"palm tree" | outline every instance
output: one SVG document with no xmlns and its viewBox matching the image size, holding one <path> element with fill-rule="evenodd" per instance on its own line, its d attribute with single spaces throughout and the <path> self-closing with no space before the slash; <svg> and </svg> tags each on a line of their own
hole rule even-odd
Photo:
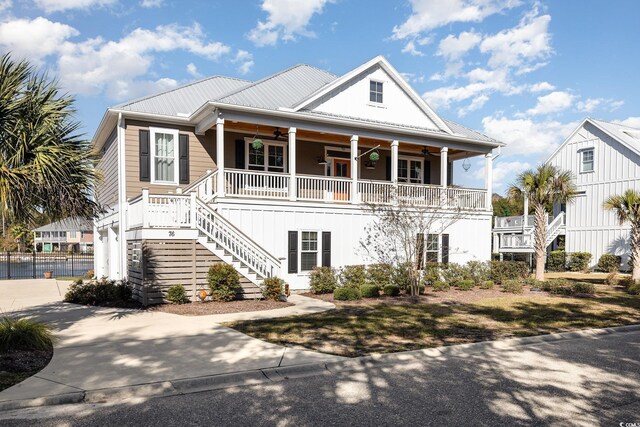
<svg viewBox="0 0 640 427">
<path fill-rule="evenodd" d="M 536 267 L 535 276 L 537 280 L 544 280 L 544 269 L 545 263 L 547 230 L 545 206 L 555 203 L 565 203 L 571 201 L 576 195 L 576 189 L 571 172 L 563 171 L 556 167 L 546 164 L 542 164 L 534 170 L 527 170 L 518 175 L 516 183 L 510 186 L 508 193 L 509 198 L 515 200 L 526 196 L 534 211 L 534 248 L 536 259 Z"/>
<path fill-rule="evenodd" d="M 32 224 L 35 217 L 45 213 L 53 220 L 70 216 L 91 218 L 97 211 L 97 206 L 93 199 L 93 190 L 96 179 L 93 154 L 90 141 L 83 140 L 77 132 L 80 126 L 79 122 L 74 121 L 74 99 L 69 95 L 61 94 L 56 82 L 48 79 L 46 75 L 37 73 L 27 61 L 13 61 L 8 53 L 0 57 L 0 209 L 4 222 Z"/>
<path fill-rule="evenodd" d="M 632 271 L 632 280 L 636 283 L 640 283 L 640 193 L 628 188 L 623 195 L 612 195 L 603 204 L 604 209 L 615 212 L 621 225 L 628 221 L 631 225 L 631 237 L 630 241 L 631 251 L 630 257 L 633 266 Z"/>
</svg>

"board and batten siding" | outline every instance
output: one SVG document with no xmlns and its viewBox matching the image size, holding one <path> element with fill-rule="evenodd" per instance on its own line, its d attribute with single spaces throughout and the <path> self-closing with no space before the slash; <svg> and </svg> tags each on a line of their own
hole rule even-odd
<svg viewBox="0 0 640 427">
<path fill-rule="evenodd" d="M 205 174 L 207 170 L 215 170 L 215 129 L 209 130 L 203 135 L 196 135 L 193 127 L 129 120 L 125 121 L 125 158 L 127 198 L 132 198 L 141 194 L 143 188 L 147 188 L 153 194 L 175 193 L 176 188 L 185 188 L 189 184 L 166 185 L 140 181 L 139 142 L 139 131 L 143 129 L 147 130 L 152 127 L 178 130 L 180 134 L 186 134 L 189 138 L 189 166 L 190 184 Z"/>
<path fill-rule="evenodd" d="M 628 260 L 630 228 L 628 224 L 621 226 L 613 212 L 606 211 L 603 207 L 604 201 L 612 195 L 621 194 L 628 189 L 640 190 L 640 156 L 625 146 L 587 121 L 560 149 L 553 157 L 549 159 L 548 163 L 573 173 L 578 190 L 581 194 L 566 207 L 566 252 L 586 251 L 592 254 L 592 265 L 596 264 L 602 254 L 609 253 L 622 256 L 624 269 Z M 581 173 L 581 150 L 594 148 L 594 172 Z"/>
<path fill-rule="evenodd" d="M 99 177 L 99 181 L 97 186 L 96 197 L 98 203 L 103 206 L 111 207 L 118 204 L 118 172 L 117 133 L 115 128 L 108 138 L 101 151 L 100 158 L 96 166 L 96 171 Z"/>
</svg>

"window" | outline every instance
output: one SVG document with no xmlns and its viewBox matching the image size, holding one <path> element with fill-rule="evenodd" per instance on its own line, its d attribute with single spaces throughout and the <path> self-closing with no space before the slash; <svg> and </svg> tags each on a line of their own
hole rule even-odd
<svg viewBox="0 0 640 427">
<path fill-rule="evenodd" d="M 399 182 L 416 183 L 423 183 L 423 175 L 422 171 L 423 167 L 423 161 L 421 160 L 406 158 L 400 158 L 398 161 L 398 178 Z"/>
<path fill-rule="evenodd" d="M 76 238 L 76 231 L 70 231 L 69 233 L 69 237 L 72 238 Z"/>
<path fill-rule="evenodd" d="M 284 144 L 272 142 L 263 141 L 263 146 L 259 149 L 255 149 L 250 141 L 248 141 L 248 159 L 247 164 L 249 170 L 255 170 L 275 172 L 285 172 L 286 164 L 286 148 Z"/>
<path fill-rule="evenodd" d="M 178 130 L 150 128 L 151 138 L 152 164 L 152 182 L 157 183 L 177 184 L 177 168 L 178 162 L 177 158 L 178 152 L 177 148 L 178 134 Z"/>
<path fill-rule="evenodd" d="M 370 102 L 383 103 L 383 83 L 381 82 L 374 81 L 370 81 Z"/>
<path fill-rule="evenodd" d="M 428 234 L 425 247 L 426 257 L 426 261 L 430 263 L 433 262 L 438 262 L 438 234 Z"/>
<path fill-rule="evenodd" d="M 589 150 L 584 150 L 581 152 L 582 160 L 582 167 L 581 172 L 593 172 L 594 170 L 594 150 L 592 149 L 587 149 Z"/>
<path fill-rule="evenodd" d="M 318 233 L 313 231 L 303 231 L 301 234 L 301 245 L 300 260 L 301 258 L 300 267 L 301 265 L 300 271 L 309 271 L 318 265 Z"/>
</svg>

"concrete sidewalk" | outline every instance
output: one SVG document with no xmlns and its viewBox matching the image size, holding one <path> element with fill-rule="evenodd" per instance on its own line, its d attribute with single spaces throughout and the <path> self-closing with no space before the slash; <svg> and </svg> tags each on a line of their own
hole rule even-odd
<svg viewBox="0 0 640 427">
<path fill-rule="evenodd" d="M 58 397 L 64 401 L 65 397 L 96 390 L 140 385 L 244 371 L 248 371 L 339 360 L 339 357 L 301 349 L 288 348 L 255 339 L 229 328 L 222 326 L 217 322 L 320 312 L 333 308 L 333 304 L 297 295 L 290 299 L 296 306 L 271 311 L 208 316 L 183 316 L 151 311 L 87 307 L 57 302 L 29 306 L 14 294 L 13 306 L 19 301 L 21 309 L 16 314 L 33 316 L 51 324 L 58 339 L 51 362 L 38 374 L 0 393 L 0 409 L 52 403 Z M 32 286 L 20 284 L 21 288 L 48 290 L 51 295 L 43 295 L 42 299 L 55 299 L 55 293 L 51 283 L 42 284 L 38 282 Z"/>
</svg>

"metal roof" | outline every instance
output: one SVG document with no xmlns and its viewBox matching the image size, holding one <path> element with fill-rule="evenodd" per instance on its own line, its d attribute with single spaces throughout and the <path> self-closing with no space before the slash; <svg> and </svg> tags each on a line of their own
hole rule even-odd
<svg viewBox="0 0 640 427">
<path fill-rule="evenodd" d="M 455 133 L 473 139 L 479 140 L 487 142 L 493 142 L 497 143 L 500 142 L 492 138 L 477 131 L 473 130 L 455 122 L 445 119 L 443 119 L 445 122 L 451 129 Z"/>
<path fill-rule="evenodd" d="M 252 82 L 244 80 L 221 76 L 213 76 L 158 94 L 127 102 L 112 108 L 124 110 L 172 116 L 188 116 L 205 103 L 225 95 L 236 91 L 251 84 Z"/>
<path fill-rule="evenodd" d="M 35 229 L 33 230 L 38 232 L 47 231 L 93 231 L 93 223 L 85 219 L 79 218 L 65 218 L 65 219 L 51 223 Z"/>
<path fill-rule="evenodd" d="M 267 109 L 291 108 L 321 88 L 337 78 L 334 74 L 305 64 L 300 64 L 275 74 L 239 90 L 232 94 L 227 95 L 218 99 L 219 102 Z"/>
<path fill-rule="evenodd" d="M 592 119 L 588 119 L 621 142 L 635 150 L 640 149 L 640 129 L 635 128 L 617 123 L 613 123 L 600 120 Z"/>
</svg>

